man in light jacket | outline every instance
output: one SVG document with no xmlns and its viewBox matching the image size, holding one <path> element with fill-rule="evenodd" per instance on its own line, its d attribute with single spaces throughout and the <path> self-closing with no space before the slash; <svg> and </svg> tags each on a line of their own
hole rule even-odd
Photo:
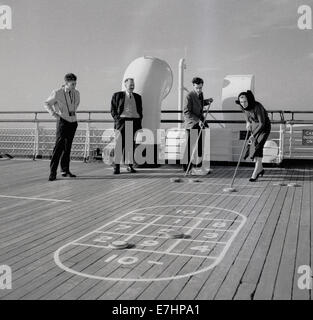
<svg viewBox="0 0 313 320">
<path fill-rule="evenodd" d="M 76 112 L 80 102 L 80 92 L 74 88 L 76 88 L 77 79 L 76 75 L 69 73 L 64 76 L 65 83 L 59 90 L 53 90 L 51 94 L 45 102 L 45 107 L 51 116 L 55 118 L 57 122 L 56 127 L 56 141 L 50 164 L 50 172 L 49 181 L 53 181 L 56 180 L 58 166 L 61 161 L 61 173 L 63 177 L 69 177 L 74 178 L 77 176 L 70 172 L 70 157 L 72 144 L 78 124 L 77 121 Z"/>
</svg>

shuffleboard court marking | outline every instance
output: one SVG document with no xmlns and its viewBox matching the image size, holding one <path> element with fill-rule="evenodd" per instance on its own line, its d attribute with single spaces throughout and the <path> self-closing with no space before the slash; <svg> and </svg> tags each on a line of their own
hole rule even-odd
<svg viewBox="0 0 313 320">
<path fill-rule="evenodd" d="M 242 185 L 238 184 L 237 186 L 236 184 L 236 187 L 241 188 L 264 188 L 267 186 L 265 185 L 260 186 L 246 185 Z M 229 186 L 229 182 L 228 184 L 224 183 L 226 184 L 220 183 L 207 183 L 203 182 L 202 184 L 201 182 L 201 186 L 206 185 L 210 185 L 215 186 L 213 185 L 220 186 Z"/>
<path fill-rule="evenodd" d="M 227 219 L 210 218 L 200 218 L 203 220 L 208 221 L 206 220 L 217 221 L 227 221 L 232 222 L 235 220 Z M 171 215 L 166 215 L 166 217 L 170 217 L 177 218 L 181 216 Z M 145 214 L 143 215 L 150 216 L 159 216 L 159 214 Z M 187 216 L 185 217 L 180 217 L 183 219 L 188 219 L 191 217 Z M 116 222 L 121 222 L 121 220 L 113 220 L 112 223 L 113 221 Z M 136 223 L 134 222 L 126 222 L 129 223 Z M 137 224 L 140 224 L 138 221 Z"/>
<path fill-rule="evenodd" d="M 113 255 L 111 256 L 104 261 L 106 262 L 110 262 L 114 260 L 114 259 L 118 257 L 118 255 Z"/>
<path fill-rule="evenodd" d="M 214 231 L 218 229 L 214 228 L 207 227 L 205 228 L 195 228 L 195 230 L 210 230 Z M 169 227 L 169 225 L 163 224 L 153 224 L 156 226 L 165 227 Z M 137 225 L 141 225 L 145 223 L 126 222 L 129 224 Z M 235 231 L 223 229 L 218 228 L 220 229 L 217 230 L 225 232 L 233 232 Z M 93 232 L 97 232 L 106 233 L 110 231 L 101 231 L 97 230 L 99 231 L 95 231 Z M 181 227 L 184 228 L 189 228 L 187 227 Z"/>
<path fill-rule="evenodd" d="M 138 236 L 150 238 L 156 238 L 156 236 L 141 234 L 137 234 L 121 233 L 106 231 L 95 231 L 95 233 L 107 234 L 118 235 L 122 235 L 122 236 L 126 235 L 131 236 Z M 186 239 L 183 238 L 179 240 L 192 242 L 209 243 L 213 243 L 226 244 L 226 242 L 212 241 L 194 240 L 186 238 Z M 201 230 L 209 230 L 206 228 L 192 228 L 192 230 L 200 229 Z M 168 239 L 168 237 L 164 236 L 158 236 L 158 238 L 164 239 Z M 218 230 L 219 231 L 223 231 L 222 229 L 218 229 Z M 189 228 L 190 230 L 190 227 L 186 227 L 184 228 Z M 187 235 L 188 233 L 189 232 L 184 233 Z M 213 229 L 216 230 L 217 230 L 217 229 Z M 230 230 L 229 232 L 231 232 Z"/>
<path fill-rule="evenodd" d="M 156 206 L 139 208 L 120 216 L 119 218 L 109 222 L 71 242 L 65 244 L 54 252 L 54 260 L 57 266 L 67 272 L 80 276 L 92 279 L 114 281 L 143 282 L 176 280 L 192 276 L 210 270 L 219 264 L 222 260 L 239 232 L 248 219 L 243 215 L 233 210 L 216 207 L 196 205 L 164 205 L 162 206 Z M 171 212 L 181 213 L 183 219 L 183 214 L 188 214 L 188 218 L 197 220 L 197 225 L 188 226 L 175 226 L 175 227 L 191 229 L 191 228 L 209 231 L 213 228 L 199 228 L 196 226 L 207 218 L 198 217 L 203 209 L 204 212 L 211 212 L 212 209 L 217 214 L 234 216 L 233 220 L 227 219 L 219 219 L 215 223 L 219 225 L 214 229 L 216 232 L 221 231 L 221 226 L 226 226 L 225 220 L 232 221 L 228 228 L 233 227 L 234 223 L 239 222 L 235 229 L 229 234 L 229 238 L 225 244 L 221 245 L 216 243 L 204 246 L 194 246 L 188 247 L 190 244 L 180 245 L 171 252 L 165 252 L 167 244 L 172 246 L 174 239 L 168 239 L 164 242 L 165 246 L 164 251 L 150 249 L 141 249 L 137 247 L 141 245 L 140 241 L 146 238 L 146 236 L 141 236 L 138 230 L 136 234 L 127 234 L 128 238 L 131 237 L 139 238 L 135 246 L 118 252 L 110 246 L 86 243 L 85 238 L 90 238 L 90 242 L 96 233 L 99 238 L 99 232 L 104 233 L 103 228 L 110 227 L 116 222 L 125 224 L 127 222 L 121 219 L 136 217 L 141 219 L 146 216 L 157 216 L 157 218 L 152 220 L 145 219 L 147 223 L 142 223 L 145 226 L 139 230 L 143 231 L 148 228 L 147 224 L 151 227 L 155 221 L 165 217 L 171 216 Z M 79 264 L 76 264 L 70 268 L 66 264 L 66 260 L 62 263 L 61 254 L 64 249 L 70 247 L 74 248 L 78 246 L 83 246 L 103 250 L 103 254 L 108 262 L 108 270 L 111 269 L 112 264 L 118 268 L 127 265 L 132 268 L 133 272 L 136 276 L 113 277 L 109 275 L 95 274 L 91 274 L 79 269 Z M 166 255 L 190 258 L 201 259 L 200 268 L 194 270 L 193 263 L 190 267 L 191 269 L 184 270 L 185 274 L 172 274 L 165 264 L 163 267 L 167 270 L 163 277 L 153 278 L 145 278 L 140 274 L 141 266 L 149 261 L 160 261 L 161 258 L 165 258 L 163 262 L 166 262 Z M 208 231 L 206 238 L 213 239 L 218 236 Z M 153 240 L 149 240 L 147 247 L 151 247 L 159 241 Z M 136 252 L 148 253 L 150 255 L 136 256 Z M 103 258 L 103 273 L 106 269 L 105 260 Z M 194 240 L 198 240 L 201 234 L 196 234 Z M 165 227 L 173 227 L 171 223 Z M 138 267 L 139 275 L 135 274 Z M 178 210 L 178 208 L 185 208 L 185 210 Z M 211 254 L 203 254 L 205 252 L 210 252 Z M 156 234 L 155 239 L 160 238 Z M 159 209 L 160 213 L 155 214 Z M 153 214 L 146 214 L 152 211 Z M 193 213 L 192 217 L 189 213 Z M 98 251 L 100 255 L 102 251 Z"/>
<path fill-rule="evenodd" d="M 202 219 L 199 219 L 195 224 L 195 225 L 190 228 L 186 233 L 185 231 L 185 235 L 190 235 L 195 228 L 196 228 L 202 223 Z M 169 253 L 176 247 L 181 243 L 182 239 L 178 239 L 173 245 L 168 248 L 166 252 L 167 254 Z"/>
<path fill-rule="evenodd" d="M 136 248 L 133 248 L 129 249 L 123 249 L 126 251 L 135 251 L 151 253 L 155 253 L 165 255 L 163 254 L 169 255 L 180 256 L 193 258 L 193 257 L 197 258 L 212 259 L 217 259 L 217 257 L 213 256 L 215 257 L 204 255 L 196 255 L 179 253 L 175 253 L 163 251 L 154 250 L 142 249 Z M 75 245 L 76 246 L 90 247 L 108 249 L 112 249 L 112 247 L 110 246 L 105 246 L 89 244 L 76 242 Z M 131 280 L 134 281 L 136 280 Z"/>
<path fill-rule="evenodd" d="M 126 241 L 126 242 L 130 240 L 137 235 L 137 234 L 146 229 L 150 226 L 154 224 L 156 222 L 162 218 L 162 216 L 159 216 L 159 217 L 155 219 L 149 223 L 144 226 L 144 227 L 140 229 L 136 232 L 133 234 L 127 237 L 124 241 Z"/>
<path fill-rule="evenodd" d="M 163 265 L 163 262 L 157 261 L 153 261 L 149 260 L 148 263 L 150 264 Z"/>
<path fill-rule="evenodd" d="M 249 195 L 241 194 L 233 195 L 235 194 L 217 193 L 209 193 L 186 191 L 169 191 L 173 193 L 184 194 L 188 194 L 205 195 L 223 196 L 225 196 L 230 197 L 228 196 L 237 197 L 247 197 L 258 198 L 261 196 Z"/>
<path fill-rule="evenodd" d="M 0 198 L 7 198 L 16 199 L 27 200 L 42 201 L 57 202 L 61 202 L 68 203 L 73 201 L 71 200 L 66 200 L 54 199 L 42 198 L 32 197 L 14 196 L 4 195 L 0 195 Z"/>
</svg>

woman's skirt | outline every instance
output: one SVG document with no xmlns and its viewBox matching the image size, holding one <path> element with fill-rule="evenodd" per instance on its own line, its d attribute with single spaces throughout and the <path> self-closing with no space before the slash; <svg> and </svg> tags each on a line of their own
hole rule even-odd
<svg viewBox="0 0 313 320">
<path fill-rule="evenodd" d="M 244 155 L 245 153 L 244 159 L 245 159 L 249 157 L 252 161 L 256 157 L 262 158 L 263 154 L 264 146 L 268 138 L 271 131 L 271 124 L 269 123 L 264 126 L 264 127 L 255 137 L 254 135 L 254 140 L 251 144 L 247 144 L 247 146 Z"/>
</svg>

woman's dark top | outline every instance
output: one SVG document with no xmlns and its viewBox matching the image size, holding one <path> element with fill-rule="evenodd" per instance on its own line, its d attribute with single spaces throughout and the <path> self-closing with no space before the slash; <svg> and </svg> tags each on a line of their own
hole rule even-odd
<svg viewBox="0 0 313 320">
<path fill-rule="evenodd" d="M 246 118 L 252 125 L 252 133 L 255 139 L 253 145 L 247 144 L 244 160 L 249 156 L 252 160 L 256 157 L 263 158 L 263 149 L 271 130 L 271 123 L 267 112 L 260 102 L 255 102 L 255 106 L 249 110 L 246 110 L 242 108 L 244 112 Z"/>
<path fill-rule="evenodd" d="M 253 130 L 252 134 L 256 137 L 262 132 L 266 132 L 270 131 L 271 127 L 271 123 L 266 110 L 261 103 L 257 102 L 255 102 L 255 106 L 249 110 L 247 110 L 243 109 L 244 112 L 249 122 L 254 123 Z"/>
</svg>

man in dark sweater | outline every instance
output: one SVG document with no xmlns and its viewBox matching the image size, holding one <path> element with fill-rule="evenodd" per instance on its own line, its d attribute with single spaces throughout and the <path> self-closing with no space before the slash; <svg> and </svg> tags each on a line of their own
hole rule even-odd
<svg viewBox="0 0 313 320">
<path fill-rule="evenodd" d="M 195 77 L 192 81 L 193 86 L 193 90 L 187 94 L 185 99 L 183 112 L 184 116 L 184 121 L 186 132 L 187 138 L 187 142 L 185 155 L 183 161 L 183 170 L 187 171 L 192 151 L 193 150 L 195 141 L 200 133 L 201 132 L 197 147 L 198 151 L 198 158 L 201 159 L 199 163 L 195 164 L 196 167 L 202 167 L 202 146 L 203 142 L 201 128 L 205 126 L 204 122 L 203 110 L 204 106 L 208 105 L 213 102 L 212 98 L 204 100 L 202 91 L 204 82 L 202 78 Z M 193 165 L 191 164 L 188 171 L 190 171 Z"/>
</svg>

